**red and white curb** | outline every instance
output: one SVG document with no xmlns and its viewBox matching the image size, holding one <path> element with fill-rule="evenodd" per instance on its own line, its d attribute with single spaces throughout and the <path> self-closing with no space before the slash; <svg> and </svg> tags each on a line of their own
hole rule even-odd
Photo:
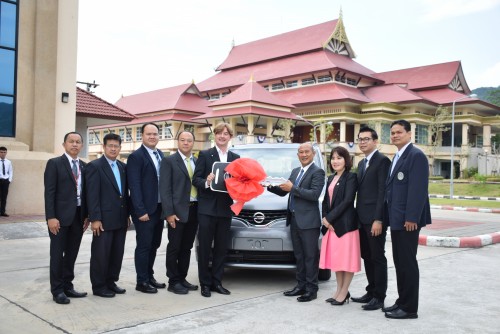
<svg viewBox="0 0 500 334">
<path fill-rule="evenodd" d="M 481 208 L 465 207 L 448 206 L 444 205 L 430 205 L 431 209 L 445 210 L 462 211 L 472 212 L 491 213 L 499 213 L 500 215 L 500 209 Z"/>
<path fill-rule="evenodd" d="M 492 244 L 500 243 L 500 232 L 496 232 L 494 233 L 470 237 L 445 237 L 435 236 L 419 235 L 419 245 L 434 247 L 466 248 L 477 248 Z"/>
</svg>

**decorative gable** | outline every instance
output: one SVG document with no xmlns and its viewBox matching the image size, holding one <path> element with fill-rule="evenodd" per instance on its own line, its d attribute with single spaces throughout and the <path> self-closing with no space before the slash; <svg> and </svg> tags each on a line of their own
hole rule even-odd
<svg viewBox="0 0 500 334">
<path fill-rule="evenodd" d="M 338 21 L 332 34 L 326 43 L 324 43 L 323 48 L 327 49 L 335 53 L 347 56 L 351 58 L 355 58 L 355 54 L 350 45 L 345 29 L 343 22 L 342 14 L 342 10 L 340 10 Z"/>
</svg>

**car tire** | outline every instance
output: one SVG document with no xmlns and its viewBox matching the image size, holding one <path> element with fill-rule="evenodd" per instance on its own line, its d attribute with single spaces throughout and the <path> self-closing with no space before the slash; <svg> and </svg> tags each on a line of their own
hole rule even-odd
<svg viewBox="0 0 500 334">
<path fill-rule="evenodd" d="M 319 269 L 318 278 L 319 281 L 328 281 L 331 277 L 331 270 L 329 269 Z"/>
</svg>

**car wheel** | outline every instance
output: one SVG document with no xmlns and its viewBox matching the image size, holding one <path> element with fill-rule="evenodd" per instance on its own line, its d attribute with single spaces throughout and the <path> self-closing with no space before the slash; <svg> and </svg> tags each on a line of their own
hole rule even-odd
<svg viewBox="0 0 500 334">
<path fill-rule="evenodd" d="M 331 270 L 329 269 L 319 269 L 318 278 L 319 281 L 328 281 L 331 277 Z"/>
</svg>

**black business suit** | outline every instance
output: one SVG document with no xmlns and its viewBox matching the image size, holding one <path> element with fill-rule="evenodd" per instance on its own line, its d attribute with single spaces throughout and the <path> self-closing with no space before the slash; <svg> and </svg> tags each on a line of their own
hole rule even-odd
<svg viewBox="0 0 500 334">
<path fill-rule="evenodd" d="M 385 256 L 385 248 L 387 225 L 382 223 L 382 231 L 380 235 L 372 237 L 371 230 L 372 225 L 375 220 L 383 222 L 383 214 L 385 190 L 385 184 L 391 161 L 377 150 L 376 150 L 371 157 L 368 164 L 368 168 L 365 169 L 366 160 L 364 158 L 358 165 L 358 188 L 356 204 L 356 209 L 358 217 L 361 249 L 361 256 L 363 260 L 368 283 L 366 290 L 369 295 L 382 301 L 386 298 L 387 284 L 387 260 Z"/>
<path fill-rule="evenodd" d="M 281 189 L 277 186 L 268 187 L 269 191 L 281 196 L 289 194 L 287 215 L 287 226 L 291 225 L 291 231 L 292 241 L 297 268 L 296 276 L 298 289 L 313 293 L 317 292 L 318 288 L 319 255 L 318 242 L 321 224 L 321 215 L 319 205 L 319 198 L 323 190 L 325 183 L 325 172 L 313 163 L 311 163 L 296 186 L 295 182 L 302 168 L 302 167 L 295 168 L 290 175 L 289 179 L 294 185 L 289 193 Z M 293 209 L 291 206 L 292 196 L 293 198 Z"/>
<path fill-rule="evenodd" d="M 410 143 L 406 148 L 396 164 L 392 173 L 390 171 L 386 182 L 384 216 L 384 223 L 390 225 L 393 256 L 397 278 L 398 298 L 395 303 L 404 311 L 410 313 L 416 313 L 418 309 L 419 285 L 419 269 L 416 257 L 420 229 L 431 222 L 431 218 L 428 191 L 429 170 L 427 158 L 423 152 Z M 406 221 L 417 223 L 418 227 L 415 231 L 406 231 L 404 225 Z"/>
<path fill-rule="evenodd" d="M 164 225 L 164 220 L 161 216 L 161 203 L 159 203 L 159 191 L 158 193 L 159 174 L 153 161 L 147 149 L 143 145 L 128 157 L 127 164 L 127 177 L 131 201 L 131 215 L 136 231 L 136 239 L 137 245 L 135 251 L 135 264 L 137 276 L 137 283 L 148 283 L 153 279 L 154 272 L 153 268 L 157 250 L 161 243 L 162 236 Z M 149 216 L 149 221 L 141 221 L 138 219 L 146 214 Z M 156 150 L 162 159 L 163 159 L 163 154 L 160 150 Z"/>
<path fill-rule="evenodd" d="M 50 159 L 47 163 L 44 174 L 44 190 L 45 210 L 46 220 L 54 218 L 58 219 L 60 224 L 60 230 L 56 236 L 49 229 L 50 242 L 50 276 L 51 292 L 55 296 L 67 290 L 73 289 L 74 267 L 80 246 L 83 233 L 84 220 L 87 216 L 85 201 L 84 173 L 86 164 L 79 159 L 79 175 L 81 178 L 81 189 L 80 194 L 81 202 L 79 207 L 77 200 L 77 182 L 72 172 L 71 165 L 65 153 L 62 156 Z"/>
<path fill-rule="evenodd" d="M 162 205 L 162 217 L 166 219 L 168 216 L 175 215 L 179 218 L 174 229 L 168 225 L 168 236 L 169 242 L 167 246 L 166 261 L 166 268 L 170 286 L 183 282 L 186 278 L 190 263 L 191 251 L 198 227 L 197 210 L 198 205 L 196 199 L 191 199 L 190 196 L 192 184 L 185 162 L 180 154 L 176 153 L 162 160 L 160 172 L 160 194 Z"/>
<path fill-rule="evenodd" d="M 124 252 L 126 233 L 128 226 L 129 208 L 128 199 L 129 201 L 126 176 L 126 165 L 117 159 L 115 162 L 120 174 L 121 192 L 117 183 L 112 168 L 104 155 L 88 164 L 85 172 L 87 202 L 90 222 L 101 221 L 103 230 L 99 236 L 94 234 L 91 247 L 90 276 L 93 291 L 98 292 L 115 285 L 119 278 Z"/>
<path fill-rule="evenodd" d="M 220 158 L 216 148 L 214 147 L 207 150 L 200 151 L 193 177 L 193 185 L 197 187 L 198 193 L 198 216 L 199 230 L 198 235 L 199 245 L 198 268 L 199 279 L 202 286 L 216 286 L 221 284 L 224 270 L 224 263 L 227 250 L 227 246 L 233 213 L 229 207 L 234 203 L 228 193 L 211 191 L 211 189 L 206 187 L 206 178 L 212 171 L 212 166 L 214 162 L 219 162 Z M 239 158 L 238 154 L 228 151 L 227 156 L 227 162 L 233 161 Z M 212 260 L 212 270 L 209 269 L 209 264 L 212 242 L 213 240 L 214 246 Z"/>
</svg>

